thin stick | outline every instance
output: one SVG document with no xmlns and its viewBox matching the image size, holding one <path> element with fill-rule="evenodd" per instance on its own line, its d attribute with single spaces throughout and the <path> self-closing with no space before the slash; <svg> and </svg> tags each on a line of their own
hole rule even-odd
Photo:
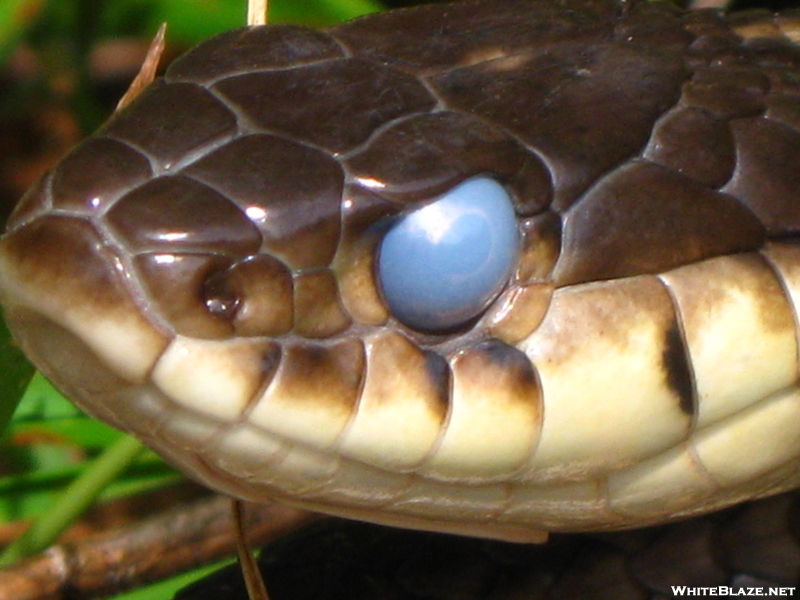
<svg viewBox="0 0 800 600">
<path fill-rule="evenodd" d="M 251 26 L 259 26 L 267 24 L 267 20 L 268 0 L 248 0 L 248 7 L 247 24 Z"/>
<path fill-rule="evenodd" d="M 117 105 L 116 110 L 117 112 L 129 104 L 155 79 L 161 56 L 163 53 L 165 45 L 165 34 L 167 25 L 164 22 L 159 28 L 148 50 L 147 54 L 137 75 Z"/>
<path fill-rule="evenodd" d="M 0 572 L 0 600 L 62 600 L 67 597 L 76 598 L 103 597 L 230 556 L 237 544 L 230 520 L 230 499 L 219 496 L 176 507 L 144 522 L 132 523 L 124 529 L 51 547 L 48 551 Z M 249 506 L 244 527 L 249 531 L 251 541 L 263 546 L 320 517 L 277 504 L 264 506 Z"/>
<path fill-rule="evenodd" d="M 238 558 L 248 594 L 249 600 L 269 600 L 264 581 L 250 545 L 246 536 L 244 523 L 246 506 L 242 500 L 232 499 L 232 509 L 236 535 Z"/>
</svg>

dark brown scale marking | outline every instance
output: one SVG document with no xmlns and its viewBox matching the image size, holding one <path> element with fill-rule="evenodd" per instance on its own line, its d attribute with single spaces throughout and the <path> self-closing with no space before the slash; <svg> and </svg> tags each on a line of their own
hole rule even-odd
<svg viewBox="0 0 800 600">
<path fill-rule="evenodd" d="M 656 123 L 650 142 L 644 152 L 644 157 L 654 162 L 671 168 L 710 187 L 721 187 L 731 178 L 736 162 L 736 156 L 733 138 L 728 124 L 702 109 L 687 107 L 681 107 L 668 113 Z"/>
<path fill-rule="evenodd" d="M 503 372 L 509 373 L 509 379 L 518 379 L 521 392 L 527 390 L 538 385 L 538 378 L 531 362 L 527 355 L 515 347 L 496 339 L 489 339 L 475 345 L 474 350 L 487 361 Z"/>
<path fill-rule="evenodd" d="M 628 44 L 656 45 L 679 51 L 692 42 L 694 37 L 691 33 L 682 27 L 681 19 L 684 15 L 677 6 L 667 3 L 654 3 L 645 2 L 635 4 L 627 11 L 626 18 L 616 21 L 614 29 L 614 40 Z"/>
<path fill-rule="evenodd" d="M 761 118 L 736 120 L 731 125 L 736 144 L 738 156 L 737 168 L 732 181 L 722 190 L 737 197 L 758 216 L 770 235 L 785 235 L 800 230 L 800 146 L 800 132 L 784 124 Z M 800 96 L 794 102 L 800 108 Z"/>
<path fill-rule="evenodd" d="M 215 84 L 214 88 L 238 108 L 253 126 L 271 132 L 279 133 L 302 142 L 314 144 L 336 153 L 349 151 L 365 141 L 376 128 L 399 117 L 433 108 L 435 101 L 417 79 L 354 58 L 337 60 L 290 70 L 246 74 L 225 79 Z"/>
<path fill-rule="evenodd" d="M 480 390 L 502 391 L 504 401 L 510 403 L 520 403 L 538 408 L 542 400 L 542 393 L 536 371 L 528 355 L 517 348 L 498 339 L 488 339 L 476 344 L 455 360 L 463 360 L 462 368 L 466 367 L 462 374 L 466 381 L 473 381 L 469 387 Z"/>
<path fill-rule="evenodd" d="M 253 396 L 250 404 L 252 405 L 263 393 L 266 388 L 271 382 L 275 376 L 281 363 L 282 353 L 281 345 L 277 343 L 268 343 L 262 355 L 261 364 L 262 384 Z"/>
<path fill-rule="evenodd" d="M 427 75 L 517 51 L 521 48 L 547 48 L 564 41 L 581 45 L 607 39 L 612 29 L 613 18 L 619 14 L 619 5 L 603 1 L 519 2 L 515 0 L 492 0 L 488 2 L 469 2 L 449 4 L 443 8 L 435 6 L 421 6 L 408 11 L 393 12 L 391 20 L 377 15 L 364 17 L 329 29 L 330 33 L 358 55 L 392 67 Z"/>
<path fill-rule="evenodd" d="M 765 240 L 764 229 L 754 215 L 732 197 L 715 192 L 676 172 L 642 160 L 617 170 L 602 180 L 567 213 L 564 225 L 562 251 L 554 276 L 557 284 L 562 285 L 663 271 L 712 256 L 759 247 Z"/>
<path fill-rule="evenodd" d="M 757 115 L 764 111 L 764 98 L 769 86 L 769 80 L 760 69 L 730 67 L 724 68 L 702 68 L 695 71 L 693 79 L 684 86 L 681 102 L 687 105 L 705 109 L 721 118 L 730 119 Z"/>
<path fill-rule="evenodd" d="M 487 173 L 496 175 L 501 182 L 510 181 L 511 186 L 520 192 L 515 195 L 518 214 L 528 214 L 538 212 L 548 206 L 552 199 L 552 188 L 549 174 L 544 164 L 505 132 L 466 115 L 450 111 L 441 111 L 404 120 L 378 134 L 365 151 L 355 155 L 346 162 L 349 172 L 355 176 L 377 180 L 383 184 L 380 191 L 381 195 L 405 201 L 425 200 L 444 192 L 470 176 Z"/>
<path fill-rule="evenodd" d="M 745 44 L 746 48 L 759 61 L 759 65 L 770 81 L 770 91 L 772 95 L 786 93 L 795 94 L 800 93 L 800 81 L 795 74 L 800 67 L 800 46 L 783 39 L 765 39 L 749 39 Z"/>
<path fill-rule="evenodd" d="M 741 43 L 741 38 L 732 31 L 725 15 L 717 11 L 689 11 L 682 15 L 683 28 L 696 37 L 687 47 L 688 51 L 688 58 L 695 64 L 706 64 L 711 61 L 717 64 L 724 62 L 729 58 L 734 58 Z"/>
<path fill-rule="evenodd" d="M 697 408 L 697 400 L 694 385 L 694 379 L 688 352 L 677 318 L 674 318 L 667 329 L 663 344 L 662 364 L 666 383 L 675 393 L 678 397 L 681 410 L 686 414 L 691 416 L 696 414 Z"/>
<path fill-rule="evenodd" d="M 681 15 L 681 20 L 683 28 L 694 36 L 696 36 L 693 42 L 689 44 L 690 49 L 699 43 L 703 47 L 710 40 L 718 40 L 714 46 L 718 46 L 722 41 L 726 47 L 739 45 L 742 41 L 731 30 L 726 17 L 721 11 L 688 11 Z"/>
<path fill-rule="evenodd" d="M 768 103 L 768 108 L 765 116 L 771 120 L 781 122 L 796 130 L 800 129 L 800 103 L 796 94 L 780 94 L 772 97 Z M 800 80 L 797 85 L 800 86 Z"/>
<path fill-rule="evenodd" d="M 451 379 L 452 375 L 447 361 L 439 354 L 433 351 L 424 351 L 426 370 L 431 382 L 432 389 L 436 390 L 436 396 L 440 401 L 442 408 L 449 406 L 451 399 Z M 446 414 L 446 410 L 442 410 L 442 415 Z"/>
<path fill-rule="evenodd" d="M 342 233 L 340 243 L 340 249 L 346 249 L 352 246 L 360 246 L 374 243 L 377 237 L 386 230 L 392 218 L 407 208 L 405 204 L 358 185 L 348 184 L 344 191 L 345 206 L 342 211 Z"/>
<path fill-rule="evenodd" d="M 603 173 L 638 152 L 647 142 L 653 122 L 678 100 L 681 85 L 688 72 L 678 57 L 644 48 L 610 44 L 592 45 L 566 43 L 538 53 L 531 52 L 519 57 L 514 67 L 503 70 L 492 69 L 489 62 L 451 71 L 433 79 L 433 84 L 450 106 L 476 114 L 515 133 L 522 141 L 539 151 L 550 168 L 555 188 L 555 208 L 565 210 Z"/>
<path fill-rule="evenodd" d="M 257 253 L 261 244 L 261 236 L 258 230 L 242 211 L 223 195 L 200 183 L 184 176 L 156 178 L 126 195 L 115 204 L 107 215 L 108 223 L 118 231 L 134 251 L 191 252 L 217 252 L 245 256 Z"/>
<path fill-rule="evenodd" d="M 134 100 L 129 109 L 116 114 L 101 132 L 107 135 L 122 140 L 142 149 L 165 168 L 169 168 L 196 149 L 234 133 L 236 128 L 236 120 L 233 114 L 218 100 L 206 90 L 196 85 L 179 83 L 167 84 L 162 80 L 157 80 Z"/>
<path fill-rule="evenodd" d="M 228 31 L 194 48 L 172 63 L 165 76 L 168 81 L 175 82 L 184 81 L 207 84 L 223 77 L 239 73 L 273 69 L 285 69 L 345 56 L 339 45 L 323 33 L 300 27 L 279 25 L 266 28 L 247 28 Z"/>
<path fill-rule="evenodd" d="M 703 66 L 712 61 L 715 63 L 723 63 L 735 61 L 736 57 L 740 55 L 740 46 L 741 40 L 726 28 L 724 31 L 715 33 L 711 32 L 699 36 L 690 46 L 687 53 L 687 60 L 691 66 Z"/>
<path fill-rule="evenodd" d="M 80 145 L 59 164 L 53 174 L 51 193 L 54 207 L 98 214 L 108 208 L 109 204 L 133 187 L 143 184 L 153 176 L 149 161 L 140 153 L 130 147 L 116 140 L 101 137 L 90 139 Z"/>
<path fill-rule="evenodd" d="M 207 184 L 237 204 L 261 231 L 266 249 L 275 253 L 296 269 L 309 269 L 327 266 L 335 253 L 339 237 L 343 174 L 340 164 L 327 154 L 307 146 L 271 135 L 258 134 L 241 137 L 207 155 L 182 171 Z"/>
<path fill-rule="evenodd" d="M 311 411 L 319 405 L 328 411 L 350 413 L 356 404 L 366 365 L 364 349 L 362 343 L 357 340 L 347 340 L 327 347 L 313 344 L 291 345 L 284 346 L 281 365 L 276 383 L 284 392 L 281 396 L 284 402 L 307 405 Z"/>
<path fill-rule="evenodd" d="M 45 216 L 3 238 L 3 252 L 14 259 L 15 268 L 21 272 L 27 280 L 36 280 L 41 283 L 42 289 L 57 290 L 72 303 L 86 293 L 95 307 L 112 310 L 119 306 L 122 310 L 131 305 L 122 275 L 112 267 L 118 258 L 111 248 L 105 245 L 87 220 L 53 216 Z"/>
</svg>

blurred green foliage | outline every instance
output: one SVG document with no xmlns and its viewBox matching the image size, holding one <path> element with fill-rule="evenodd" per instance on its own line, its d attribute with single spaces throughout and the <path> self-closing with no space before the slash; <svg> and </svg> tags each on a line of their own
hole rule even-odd
<svg viewBox="0 0 800 600">
<path fill-rule="evenodd" d="M 69 94 L 69 100 L 81 129 L 87 133 L 97 127 L 107 116 L 108 108 L 93 95 L 89 74 L 89 52 L 101 40 L 128 37 L 152 38 L 161 23 L 168 23 L 168 42 L 178 48 L 187 48 L 217 33 L 245 24 L 247 0 L 1 0 L 0 5 L 0 65 L 4 64 L 21 44 L 34 53 L 41 72 L 40 78 L 14 90 L 0 90 L 0 117 L 5 109 L 13 111 L 31 105 L 31 100 L 53 91 Z M 322 26 L 381 9 L 378 0 L 273 0 L 270 4 L 270 22 Z"/>
<path fill-rule="evenodd" d="M 66 38 L 77 50 L 86 49 L 99 39 L 126 36 L 152 35 L 161 23 L 168 22 L 172 42 L 191 46 L 212 35 L 245 24 L 246 0 L 4 0 L 0 5 L 0 62 L 6 60 L 20 40 L 27 38 L 37 45 L 56 38 Z M 382 9 L 381 3 L 376 0 L 273 0 L 270 4 L 270 23 L 294 23 L 315 26 L 323 26 Z"/>
</svg>

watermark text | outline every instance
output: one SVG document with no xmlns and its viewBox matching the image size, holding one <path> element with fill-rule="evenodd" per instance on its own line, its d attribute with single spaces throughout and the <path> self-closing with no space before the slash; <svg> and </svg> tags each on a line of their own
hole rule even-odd
<svg viewBox="0 0 800 600">
<path fill-rule="evenodd" d="M 772 586 L 766 587 L 734 586 L 672 586 L 672 593 L 676 596 L 685 596 L 689 597 L 706 596 L 729 597 L 740 597 L 751 596 L 762 597 L 769 596 L 773 597 L 788 596 L 795 596 L 795 587 L 782 587 Z"/>
</svg>

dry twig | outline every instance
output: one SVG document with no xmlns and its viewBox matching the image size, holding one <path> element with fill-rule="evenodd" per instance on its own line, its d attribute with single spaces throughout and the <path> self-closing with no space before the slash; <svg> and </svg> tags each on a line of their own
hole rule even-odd
<svg viewBox="0 0 800 600">
<path fill-rule="evenodd" d="M 144 522 L 134 523 L 122 529 L 78 542 L 63 543 L 0 573 L 0 600 L 63 600 L 68 592 L 70 600 L 114 593 L 139 586 L 233 555 L 237 547 L 235 528 L 231 522 L 230 498 L 216 496 L 170 510 Z M 252 545 L 264 545 L 320 517 L 314 514 L 277 504 L 265 505 L 248 505 L 244 523 Z"/>
</svg>

